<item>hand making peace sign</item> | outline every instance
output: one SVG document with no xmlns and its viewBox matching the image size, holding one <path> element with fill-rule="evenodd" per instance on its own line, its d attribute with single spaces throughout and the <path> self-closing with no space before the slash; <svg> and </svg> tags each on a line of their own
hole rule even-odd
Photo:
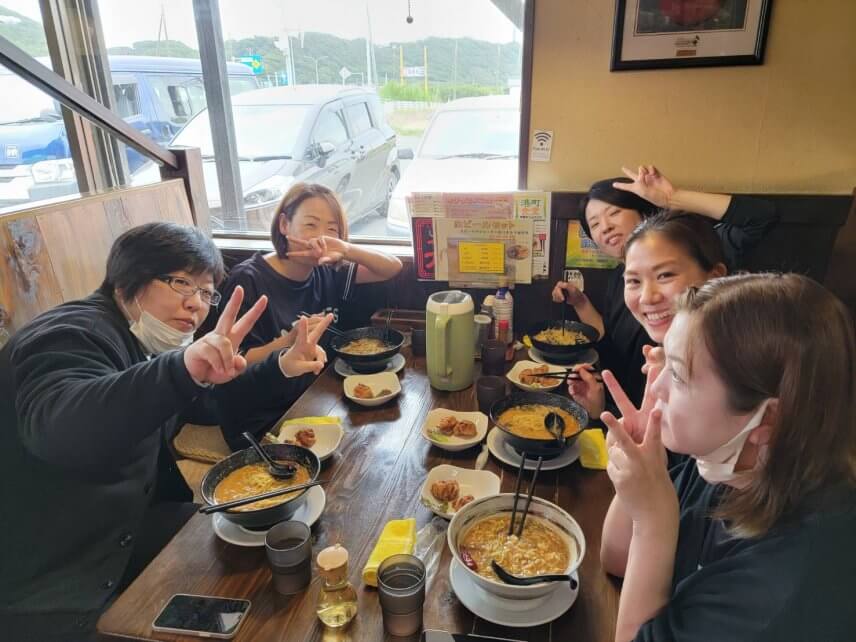
<svg viewBox="0 0 856 642">
<path fill-rule="evenodd" d="M 333 314 L 328 314 L 309 331 L 309 318 L 301 317 L 294 326 L 297 332 L 296 340 L 293 345 L 279 357 L 280 368 L 285 375 L 290 377 L 297 376 L 311 372 L 319 375 L 327 360 L 327 356 L 323 348 L 317 344 L 320 339 L 333 320 Z"/>
<path fill-rule="evenodd" d="M 639 166 L 636 173 L 629 169 L 622 167 L 623 173 L 634 182 L 630 183 L 616 182 L 612 186 L 620 190 L 631 192 L 660 207 L 668 207 L 675 190 L 673 184 L 652 165 L 647 166 Z"/>
<path fill-rule="evenodd" d="M 245 337 L 261 315 L 267 304 L 267 296 L 262 296 L 238 321 L 237 316 L 244 297 L 243 287 L 236 287 L 214 329 L 190 345 L 184 352 L 184 363 L 191 377 L 199 384 L 222 384 L 234 379 L 246 369 L 246 360 L 237 351 Z"/>
</svg>

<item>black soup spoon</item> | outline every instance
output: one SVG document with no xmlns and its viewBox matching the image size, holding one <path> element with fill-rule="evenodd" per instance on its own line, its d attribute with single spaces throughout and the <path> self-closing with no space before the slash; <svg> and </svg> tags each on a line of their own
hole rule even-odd
<svg viewBox="0 0 856 642">
<path fill-rule="evenodd" d="M 504 582 L 511 585 L 526 586 L 544 582 L 564 581 L 569 582 L 571 590 L 576 590 L 578 586 L 577 580 L 572 575 L 558 574 L 550 574 L 528 577 L 522 577 L 514 575 L 510 573 L 494 560 L 491 563 L 492 568 L 499 578 Z"/>
<path fill-rule="evenodd" d="M 294 477 L 296 470 L 294 466 L 287 464 L 281 464 L 274 461 L 264 450 L 255 438 L 248 432 L 244 432 L 243 437 L 249 441 L 255 451 L 268 466 L 268 470 L 272 477 L 280 479 L 288 479 Z"/>
</svg>

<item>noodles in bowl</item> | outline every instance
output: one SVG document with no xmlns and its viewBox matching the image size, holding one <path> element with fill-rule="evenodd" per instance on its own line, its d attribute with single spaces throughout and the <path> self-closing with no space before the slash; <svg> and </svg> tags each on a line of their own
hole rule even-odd
<svg viewBox="0 0 856 642">
<path fill-rule="evenodd" d="M 576 556 L 576 547 L 572 538 L 545 519 L 536 515 L 528 516 L 521 536 L 507 535 L 512 513 L 502 513 L 479 520 L 470 527 L 459 541 L 459 551 L 465 562 L 471 560 L 470 568 L 481 576 L 498 581 L 490 561 L 495 561 L 511 574 L 526 577 L 548 574 L 563 574 Z"/>
<path fill-rule="evenodd" d="M 535 339 L 544 343 L 556 346 L 570 346 L 590 343 L 589 339 L 581 331 L 551 327 L 541 331 L 534 335 Z"/>
<path fill-rule="evenodd" d="M 508 520 L 514 504 L 514 493 L 505 493 L 477 499 L 467 504 L 454 514 L 447 530 L 447 542 L 455 561 L 475 584 L 489 593 L 501 598 L 516 600 L 531 600 L 530 606 L 537 604 L 536 598 L 546 598 L 562 583 L 556 582 L 539 582 L 526 586 L 506 584 L 488 572 L 482 572 L 481 567 L 490 565 L 492 551 L 496 551 L 503 559 L 493 557 L 507 570 L 531 577 L 540 574 L 540 562 L 528 561 L 536 557 L 534 550 L 540 546 L 553 559 L 544 568 L 556 569 L 561 574 L 574 575 L 586 553 L 585 537 L 578 523 L 564 510 L 555 504 L 536 496 L 532 497 L 527 516 L 522 546 L 509 546 L 507 532 Z M 543 537 L 531 539 L 530 520 Z M 475 568 L 467 561 L 475 555 L 477 560 L 483 554 L 482 563 Z M 519 502 L 515 524 L 519 523 L 523 505 Z M 560 560 L 565 560 L 563 567 Z"/>
<path fill-rule="evenodd" d="M 570 437 L 582 430 L 576 418 L 562 408 L 541 404 L 526 404 L 512 407 L 502 412 L 497 418 L 497 423 L 510 433 L 527 439 L 548 440 L 556 439 L 546 428 L 545 421 L 547 414 L 553 412 L 559 415 L 565 422 L 564 437 Z"/>
<path fill-rule="evenodd" d="M 373 337 L 363 337 L 352 341 L 339 348 L 339 352 L 351 355 L 372 355 L 379 354 L 389 349 L 391 347 L 380 339 Z"/>
<path fill-rule="evenodd" d="M 308 482 L 311 478 L 309 471 L 305 466 L 292 462 L 286 462 L 296 466 L 296 474 L 290 479 L 277 479 L 268 472 L 267 464 L 263 462 L 245 465 L 231 472 L 216 485 L 214 492 L 215 503 L 222 503 L 289 487 Z M 294 497 L 302 491 L 261 500 L 229 510 L 243 512 L 259 510 L 280 504 Z"/>
</svg>

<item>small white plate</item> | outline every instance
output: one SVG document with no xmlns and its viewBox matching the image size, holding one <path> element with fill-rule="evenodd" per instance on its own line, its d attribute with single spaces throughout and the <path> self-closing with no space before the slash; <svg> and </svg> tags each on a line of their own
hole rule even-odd
<svg viewBox="0 0 856 642">
<path fill-rule="evenodd" d="M 429 412 L 421 429 L 424 438 L 439 448 L 450 451 L 460 451 L 474 446 L 483 440 L 487 433 L 488 425 L 488 419 L 486 415 L 480 412 L 466 412 L 437 408 Z M 474 437 L 466 438 L 442 435 L 436 429 L 441 420 L 450 415 L 459 420 L 467 420 L 473 422 L 476 426 L 477 433 Z"/>
<path fill-rule="evenodd" d="M 514 600 L 497 596 L 486 591 L 475 583 L 456 560 L 452 558 L 449 571 L 450 582 L 455 595 L 466 608 L 479 617 L 495 624 L 511 627 L 532 627 L 554 621 L 567 611 L 574 603 L 579 593 L 578 573 L 571 574 L 578 580 L 577 588 L 572 590 L 569 583 L 562 582 L 546 599 L 541 598 L 534 600 Z"/>
<path fill-rule="evenodd" d="M 553 378 L 549 379 L 550 383 L 546 385 L 536 385 L 523 383 L 520 378 L 523 370 L 530 368 L 535 368 L 542 365 L 547 365 L 549 373 L 562 373 L 568 368 L 551 364 L 543 364 L 533 361 L 522 360 L 516 363 L 506 376 L 512 383 L 522 390 L 535 392 L 553 390 L 559 387 L 564 380 L 560 378 Z"/>
<path fill-rule="evenodd" d="M 343 383 L 344 392 L 347 398 L 362 406 L 372 407 L 381 405 L 392 399 L 401 392 L 401 386 L 397 375 L 390 372 L 376 373 L 378 374 L 362 375 L 359 374 L 346 377 Z M 361 383 L 371 388 L 373 394 L 378 394 L 382 389 L 387 389 L 391 391 L 390 393 L 382 396 L 378 396 L 368 399 L 356 397 L 353 392 L 357 385 Z"/>
<path fill-rule="evenodd" d="M 384 372 L 398 373 L 406 364 L 406 359 L 402 354 L 398 353 L 387 362 Z M 353 368 L 340 358 L 337 358 L 334 363 L 334 371 L 341 376 L 346 377 L 359 374 Z"/>
<path fill-rule="evenodd" d="M 441 464 L 431 469 L 422 487 L 421 494 L 421 503 L 439 516 L 450 520 L 456 511 L 447 503 L 440 502 L 431 493 L 431 486 L 434 482 L 442 480 L 456 480 L 460 484 L 459 496 L 472 495 L 474 500 L 500 493 L 500 480 L 498 476 L 490 471 L 466 469 L 446 464 Z"/>
<path fill-rule="evenodd" d="M 494 428 L 488 434 L 486 442 L 490 452 L 501 462 L 516 468 L 520 465 L 521 455 L 509 444 L 503 431 L 498 428 Z M 579 445 L 576 441 L 560 455 L 556 457 L 543 460 L 541 469 L 545 471 L 560 469 L 574 463 L 579 457 Z M 525 470 L 534 470 L 537 465 L 537 458 L 528 457 L 525 466 Z"/>
<path fill-rule="evenodd" d="M 344 433 L 341 424 L 288 424 L 281 426 L 279 434 L 275 441 L 282 444 L 287 439 L 291 440 L 297 443 L 295 437 L 296 433 L 303 429 L 312 429 L 316 437 L 316 443 L 309 449 L 318 456 L 319 460 L 324 461 L 330 457 L 338 448 L 342 440 Z"/>
<path fill-rule="evenodd" d="M 226 542 L 239 546 L 250 547 L 260 547 L 265 545 L 267 530 L 257 531 L 244 528 L 228 520 L 221 513 L 213 513 L 213 528 L 216 535 Z M 307 490 L 306 499 L 299 509 L 295 512 L 291 519 L 302 522 L 311 527 L 322 514 L 326 504 L 326 494 L 321 486 L 316 486 Z"/>
</svg>

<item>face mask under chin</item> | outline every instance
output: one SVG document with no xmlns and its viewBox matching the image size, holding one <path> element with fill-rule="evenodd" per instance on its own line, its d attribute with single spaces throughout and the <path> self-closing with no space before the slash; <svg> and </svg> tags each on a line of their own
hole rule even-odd
<svg viewBox="0 0 856 642">
<path fill-rule="evenodd" d="M 710 484 L 723 483 L 748 482 L 748 477 L 753 471 L 735 471 L 737 462 L 751 431 L 760 425 L 769 402 L 769 399 L 763 401 L 744 427 L 733 437 L 724 444 L 702 457 L 695 457 L 700 476 Z M 758 457 L 755 468 L 762 464 L 762 457 Z"/>
<path fill-rule="evenodd" d="M 140 342 L 147 354 L 160 354 L 172 350 L 184 348 L 191 344 L 193 340 L 193 332 L 183 332 L 158 319 L 143 309 L 136 297 L 135 301 L 140 311 L 139 319 L 130 322 L 129 328 L 131 332 Z"/>
</svg>

